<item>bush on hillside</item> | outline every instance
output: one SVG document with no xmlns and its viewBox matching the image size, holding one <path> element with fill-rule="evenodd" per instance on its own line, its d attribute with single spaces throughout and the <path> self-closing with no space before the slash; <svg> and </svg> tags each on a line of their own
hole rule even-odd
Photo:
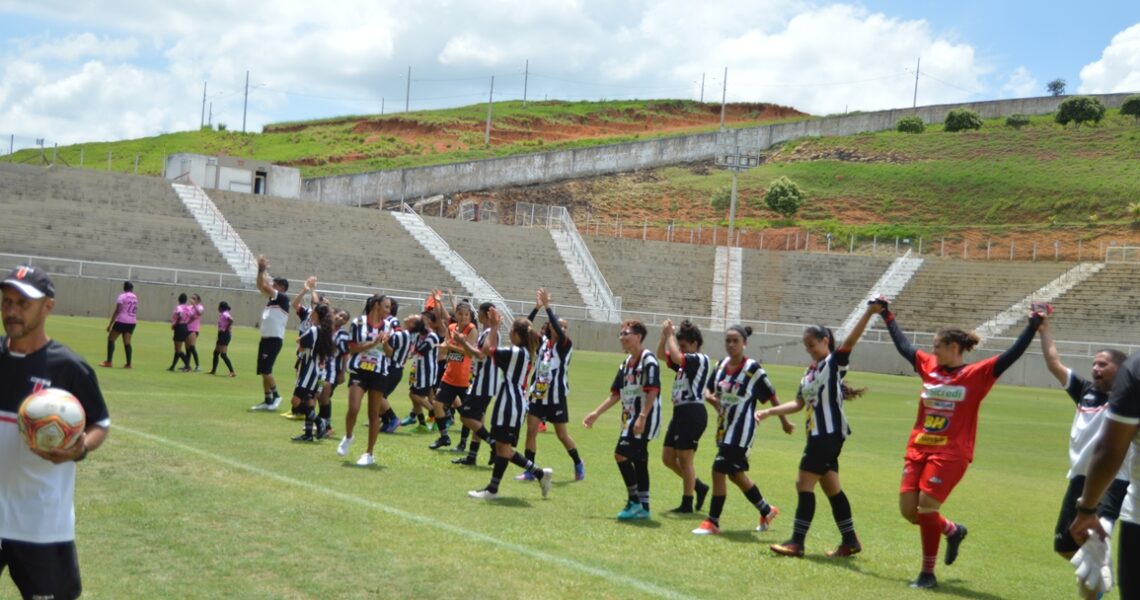
<svg viewBox="0 0 1140 600">
<path fill-rule="evenodd" d="M 1056 122 L 1064 126 L 1071 122 L 1075 122 L 1077 127 L 1086 122 L 1098 123 L 1105 116 L 1106 108 L 1098 99 L 1086 96 L 1074 96 L 1062 101 L 1055 117 Z"/>
<path fill-rule="evenodd" d="M 1013 128 L 1018 129 L 1029 124 L 1030 121 L 1028 116 L 1020 114 L 1014 114 L 1006 118 L 1006 125 Z"/>
<path fill-rule="evenodd" d="M 982 120 L 980 116 L 977 112 L 967 109 L 955 109 L 948 112 L 944 125 L 944 130 L 948 132 L 953 132 L 967 130 L 979 130 L 982 126 Z"/>
<path fill-rule="evenodd" d="M 710 199 L 710 203 L 713 209 L 719 212 L 723 212 L 729 209 L 731 202 L 731 187 L 722 187 L 714 192 Z"/>
<path fill-rule="evenodd" d="M 769 209 L 787 218 L 794 216 L 804 202 L 804 195 L 800 187 L 787 178 L 781 176 L 774 180 L 769 186 L 764 196 L 764 200 Z"/>
<path fill-rule="evenodd" d="M 1120 111 L 1122 115 L 1126 115 L 1133 116 L 1136 120 L 1140 121 L 1140 95 L 1132 95 L 1125 99 L 1121 106 Z"/>
<path fill-rule="evenodd" d="M 925 129 L 925 125 L 922 119 L 916 116 L 907 116 L 909 117 L 904 117 L 899 120 L 896 127 L 898 132 L 909 133 L 923 133 Z"/>
</svg>

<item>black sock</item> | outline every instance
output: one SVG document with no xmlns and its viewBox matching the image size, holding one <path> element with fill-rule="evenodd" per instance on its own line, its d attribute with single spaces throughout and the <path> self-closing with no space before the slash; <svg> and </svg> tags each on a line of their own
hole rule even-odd
<svg viewBox="0 0 1140 600">
<path fill-rule="evenodd" d="M 719 524 L 719 516 L 721 515 L 726 499 L 726 495 L 713 495 L 711 500 L 709 512 L 709 520 L 716 524 Z"/>
<path fill-rule="evenodd" d="M 181 353 L 177 351 L 175 351 L 173 359 L 171 364 L 168 370 L 173 370 L 177 364 L 180 359 L 181 355 Z"/>
<path fill-rule="evenodd" d="M 632 461 L 627 460 L 617 463 L 620 472 L 624 483 L 626 484 L 628 493 L 628 500 L 635 502 L 640 502 L 638 490 L 637 477 L 636 469 Z"/>
<path fill-rule="evenodd" d="M 198 353 L 195 346 L 190 346 L 188 349 L 188 354 L 192 357 L 194 362 L 195 368 L 200 368 L 200 363 Z"/>
<path fill-rule="evenodd" d="M 390 408 L 384 413 L 382 422 L 389 423 L 393 420 L 399 420 L 399 418 L 395 411 Z"/>
<path fill-rule="evenodd" d="M 131 366 L 132 362 L 132 344 L 124 344 L 124 348 L 126 359 L 126 364 Z"/>
<path fill-rule="evenodd" d="M 470 429 L 465 426 L 461 428 L 460 441 L 461 444 L 465 444 L 470 436 Z"/>
<path fill-rule="evenodd" d="M 305 420 L 304 431 L 306 435 L 311 435 L 313 431 L 313 427 L 316 417 L 315 411 L 314 411 L 312 406 L 310 406 L 305 408 Z"/>
<path fill-rule="evenodd" d="M 701 481 L 699 478 L 696 478 L 694 488 L 696 493 L 697 501 L 694 507 L 695 511 L 700 511 L 703 507 L 704 500 L 709 491 L 709 486 Z"/>
<path fill-rule="evenodd" d="M 844 544 L 853 544 L 857 542 L 850 504 L 844 492 L 841 491 L 835 495 L 828 498 L 831 505 L 833 517 L 841 533 Z"/>
<path fill-rule="evenodd" d="M 329 403 L 319 406 L 318 411 L 318 417 L 326 420 L 327 421 L 331 421 L 332 413 L 332 406 L 331 401 Z"/>
<path fill-rule="evenodd" d="M 475 433 L 477 439 L 485 441 L 490 443 L 490 435 L 488 430 L 484 426 L 480 426 L 480 427 Z"/>
<path fill-rule="evenodd" d="M 641 459 L 634 462 L 637 479 L 639 495 L 639 500 L 645 510 L 650 510 L 650 480 L 648 463 L 648 459 Z"/>
<path fill-rule="evenodd" d="M 792 541 L 802 546 L 805 542 L 807 533 L 810 528 L 814 516 L 816 501 L 814 492 L 804 492 L 802 491 L 798 493 L 798 500 L 793 527 L 793 532 Z"/>
<path fill-rule="evenodd" d="M 468 457 L 473 460 L 478 454 L 480 443 L 477 439 L 472 441 L 468 449 Z"/>
<path fill-rule="evenodd" d="M 531 461 L 534 461 L 536 457 L 536 450 L 532 450 L 526 449 L 525 451 L 524 449 L 524 454 L 527 459 Z"/>
<path fill-rule="evenodd" d="M 271 398 L 275 400 L 280 398 L 280 395 L 276 386 L 275 386 L 270 389 L 271 397 Z"/>
<path fill-rule="evenodd" d="M 264 392 L 264 404 L 268 404 L 272 403 L 273 399 L 273 395 L 271 391 L 268 391 Z"/>
<path fill-rule="evenodd" d="M 567 450 L 568 455 L 571 457 L 575 465 L 578 465 L 582 463 L 582 461 L 579 455 L 577 448 L 571 448 Z"/>
<path fill-rule="evenodd" d="M 683 495 L 681 503 L 679 507 L 680 511 L 688 512 L 692 512 L 693 506 L 694 496 L 690 495 Z"/>
<path fill-rule="evenodd" d="M 220 351 L 214 350 L 212 357 L 212 365 L 211 372 L 216 372 L 219 360 L 220 355 Z"/>
<path fill-rule="evenodd" d="M 495 455 L 493 459 L 493 468 L 492 477 L 490 482 L 486 489 L 494 494 L 498 492 L 499 485 L 508 465 L 508 459 L 497 455 Z"/>
<path fill-rule="evenodd" d="M 751 488 L 744 493 L 749 502 L 756 506 L 762 516 L 766 516 L 770 513 L 771 509 L 770 507 L 764 499 L 757 485 L 754 484 Z"/>
<path fill-rule="evenodd" d="M 115 348 L 115 343 L 112 339 L 108 339 L 107 344 L 107 355 L 106 362 L 110 363 L 112 361 Z"/>
<path fill-rule="evenodd" d="M 189 362 L 189 356 L 188 352 L 184 352 L 179 354 L 184 364 L 184 368 L 187 369 L 191 368 L 190 367 Z"/>
<path fill-rule="evenodd" d="M 527 459 L 516 451 L 510 459 L 510 462 L 522 468 L 537 479 L 541 479 L 543 476 L 543 472 L 541 468 L 536 465 L 533 461 Z"/>
<path fill-rule="evenodd" d="M 417 419 L 419 425 L 426 426 L 426 419 L 425 415 L 421 412 L 421 413 L 415 415 Z"/>
</svg>

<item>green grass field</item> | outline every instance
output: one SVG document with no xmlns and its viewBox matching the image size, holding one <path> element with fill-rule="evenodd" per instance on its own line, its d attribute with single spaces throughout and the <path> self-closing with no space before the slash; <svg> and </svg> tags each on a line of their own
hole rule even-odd
<svg viewBox="0 0 1140 600">
<path fill-rule="evenodd" d="M 335 455 L 335 443 L 290 443 L 300 425 L 272 414 L 247 412 L 260 398 L 260 381 L 252 374 L 257 332 L 237 329 L 230 353 L 240 376 L 235 379 L 165 372 L 172 351 L 168 328 L 144 322 L 135 336 L 135 370 L 97 370 L 114 421 L 108 442 L 79 468 L 76 505 L 79 549 L 87 598 L 452 598 L 807 597 L 878 598 L 919 597 L 905 586 L 921 566 L 918 532 L 897 514 L 897 486 L 906 436 L 914 418 L 918 379 L 852 373 L 850 381 L 871 391 L 848 407 L 854 433 L 842 456 L 842 477 L 865 552 L 849 560 L 831 561 L 822 555 L 839 541 L 827 504 L 820 496 L 805 560 L 774 557 L 766 546 L 789 537 L 795 505 L 794 480 L 803 443 L 802 414 L 792 415 L 798 432 L 787 437 L 773 420 L 762 425 L 753 450 L 751 476 L 782 513 L 770 532 L 755 534 L 756 512 L 731 485 L 719 538 L 690 535 L 702 517 L 674 518 L 664 513 L 679 501 L 681 482 L 657 461 L 652 464 L 653 518 L 649 522 L 619 523 L 614 517 L 624 502 L 624 490 L 612 457 L 620 411 L 610 410 L 591 431 L 580 426 L 580 418 L 605 397 L 618 354 L 578 352 L 572 366 L 571 430 L 588 468 L 587 480 L 573 483 L 571 462 L 553 434 L 540 434 L 538 462 L 555 470 L 555 487 L 544 501 L 536 485 L 506 480 L 498 501 L 482 502 L 465 496 L 489 480 L 485 449 L 478 467 L 454 467 L 451 453 L 426 449 L 433 436 L 401 432 L 379 438 L 376 468 L 361 469 L 352 464 L 363 449 L 362 430 L 348 460 Z M 971 527 L 957 564 L 938 569 L 941 595 L 971 598 L 1061 598 L 1073 594 L 1072 569 L 1051 552 L 1052 529 L 1065 484 L 1067 435 L 1073 404 L 1059 391 L 997 386 L 982 411 L 975 464 L 945 506 L 944 514 Z M 104 319 L 51 317 L 47 331 L 95 363 L 104 359 Z M 770 370 L 778 391 L 790 400 L 799 370 L 777 366 Z M 714 452 L 709 431 L 698 455 L 698 473 L 706 479 Z M 207 371 L 215 331 L 206 326 L 199 346 Z M 346 391 L 336 391 L 334 429 L 342 431 Z M 287 349 L 277 365 L 281 389 L 291 389 Z M 393 405 L 403 414 L 409 406 L 402 387 Z M 0 598 L 16 594 L 10 580 L 2 578 Z M 660 454 L 661 438 L 649 446 L 654 457 Z"/>
</svg>

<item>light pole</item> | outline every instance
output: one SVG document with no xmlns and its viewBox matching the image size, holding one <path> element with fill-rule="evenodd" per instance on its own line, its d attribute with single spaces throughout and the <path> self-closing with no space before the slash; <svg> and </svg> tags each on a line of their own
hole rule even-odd
<svg viewBox="0 0 1140 600">
<path fill-rule="evenodd" d="M 732 182 L 729 219 L 728 246 L 732 245 L 735 226 L 735 216 L 737 204 L 738 173 L 759 165 L 762 161 L 759 145 L 740 139 L 741 130 L 721 131 L 717 137 L 717 150 L 714 160 L 716 166 L 728 169 L 732 172 Z"/>
</svg>

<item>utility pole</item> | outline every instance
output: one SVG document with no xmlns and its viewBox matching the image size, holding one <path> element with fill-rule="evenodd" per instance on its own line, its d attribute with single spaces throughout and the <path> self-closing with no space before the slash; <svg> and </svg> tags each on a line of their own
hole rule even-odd
<svg viewBox="0 0 1140 600">
<path fill-rule="evenodd" d="M 485 134 L 485 147 L 489 147 L 491 124 L 493 100 L 494 76 L 491 76 L 491 80 L 487 114 Z"/>
<path fill-rule="evenodd" d="M 703 104 L 705 81 L 705 72 L 702 72 L 701 84 L 700 89 L 700 103 Z"/>
<path fill-rule="evenodd" d="M 205 124 L 205 117 L 207 93 L 207 82 L 204 82 L 203 88 L 202 109 L 201 113 L 200 130 Z"/>
<path fill-rule="evenodd" d="M 409 66 L 407 70 L 406 90 L 405 113 L 409 112 L 410 100 L 410 94 L 411 72 L 411 67 Z"/>
<path fill-rule="evenodd" d="M 249 80 L 249 71 L 247 70 L 245 86 L 245 98 L 243 104 L 243 112 L 242 133 L 244 134 L 246 131 L 246 118 L 248 102 Z"/>
<path fill-rule="evenodd" d="M 726 100 L 727 78 L 727 67 L 724 68 L 724 77 L 722 83 L 722 104 L 720 118 L 720 128 L 722 131 L 725 127 Z"/>
<path fill-rule="evenodd" d="M 212 102 L 209 103 L 208 118 L 207 123 L 212 129 Z"/>
<path fill-rule="evenodd" d="M 385 98 L 382 97 L 381 110 L 381 116 L 383 116 L 385 111 Z"/>
<path fill-rule="evenodd" d="M 9 155 L 9 162 L 12 162 L 13 159 L 12 156 L 14 153 L 14 134 L 10 134 Z"/>
<path fill-rule="evenodd" d="M 917 61 L 915 75 L 915 79 L 914 96 L 913 101 L 912 108 L 916 108 L 917 104 L 917 95 L 919 76 L 920 68 L 919 70 L 921 60 L 919 56 Z"/>
<path fill-rule="evenodd" d="M 527 96 L 529 73 L 529 59 L 527 59 L 525 64 L 524 71 L 524 83 L 523 104 L 523 108 L 526 108 L 527 102 Z"/>
</svg>

